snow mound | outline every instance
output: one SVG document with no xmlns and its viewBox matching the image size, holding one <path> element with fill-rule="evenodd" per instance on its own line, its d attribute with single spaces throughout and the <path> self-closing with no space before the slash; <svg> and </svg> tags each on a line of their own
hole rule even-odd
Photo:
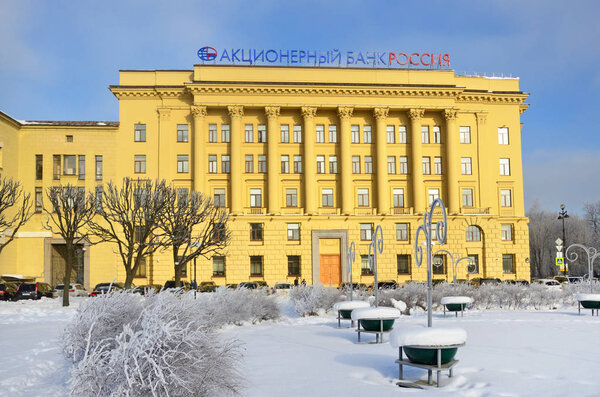
<svg viewBox="0 0 600 397">
<path fill-rule="evenodd" d="M 402 312 L 406 310 L 407 308 L 407 306 L 405 302 L 400 300 L 396 300 L 393 298 L 391 298 L 391 302 L 394 307 Z"/>
<path fill-rule="evenodd" d="M 447 296 L 449 297 L 444 297 L 440 300 L 442 305 L 453 304 L 469 304 L 473 302 L 473 300 L 471 297 L 463 296 Z"/>
<path fill-rule="evenodd" d="M 395 348 L 402 346 L 439 346 L 458 345 L 466 343 L 467 338 L 467 334 L 465 330 L 460 328 L 438 328 L 416 327 L 394 329 L 390 335 L 390 344 Z"/>
<path fill-rule="evenodd" d="M 578 293 L 576 296 L 577 301 L 600 301 L 600 294 L 590 294 Z"/>
<path fill-rule="evenodd" d="M 353 321 L 364 319 L 395 319 L 399 318 L 401 314 L 399 310 L 395 308 L 387 307 L 367 307 L 363 308 L 359 308 L 352 311 L 351 317 Z"/>
<path fill-rule="evenodd" d="M 370 307 L 370 306 L 369 302 L 365 301 L 361 301 L 357 300 L 358 301 L 344 301 L 335 303 L 333 307 L 334 311 L 345 310 L 351 310 L 359 308 L 365 308 Z"/>
</svg>

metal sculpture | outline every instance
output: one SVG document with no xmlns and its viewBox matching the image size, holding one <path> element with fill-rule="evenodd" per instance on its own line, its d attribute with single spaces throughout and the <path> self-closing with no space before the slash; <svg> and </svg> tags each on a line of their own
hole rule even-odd
<svg viewBox="0 0 600 397">
<path fill-rule="evenodd" d="M 444 253 L 448 255 L 451 259 L 452 262 L 453 278 L 454 291 L 456 295 L 457 286 L 456 282 L 457 272 L 457 267 L 459 262 L 464 260 L 468 261 L 466 268 L 467 274 L 474 274 L 474 272 L 469 270 L 470 268 L 474 268 L 474 264 L 472 258 L 467 256 L 459 258 L 455 261 L 454 255 L 448 251 L 444 249 L 440 249 L 433 253 L 434 257 L 440 253 Z M 439 265 L 434 262 L 432 266 L 438 267 Z M 443 263 L 439 264 L 443 266 Z"/>
<path fill-rule="evenodd" d="M 588 265 L 588 278 L 590 286 L 590 293 L 593 293 L 593 263 L 596 258 L 600 257 L 600 252 L 598 252 L 596 248 L 592 247 L 587 247 L 583 245 L 579 244 L 572 244 L 566 249 L 565 253 L 566 259 L 572 262 L 577 261 L 578 257 L 577 253 L 573 251 L 569 252 L 573 248 L 580 248 L 585 251 L 587 255 Z"/>
<path fill-rule="evenodd" d="M 383 236 L 382 229 L 380 225 L 378 225 L 375 230 L 371 237 L 371 243 L 369 246 L 368 257 L 370 267 L 373 272 L 374 276 L 375 305 L 375 307 L 378 307 L 378 287 L 377 264 L 377 254 L 382 253 L 383 249 Z"/>
<path fill-rule="evenodd" d="M 348 271 L 350 283 L 350 299 L 352 302 L 353 298 L 353 287 L 354 289 L 352 278 L 352 270 L 353 264 L 355 260 L 355 246 L 354 242 L 351 242 L 348 253 Z"/>
</svg>

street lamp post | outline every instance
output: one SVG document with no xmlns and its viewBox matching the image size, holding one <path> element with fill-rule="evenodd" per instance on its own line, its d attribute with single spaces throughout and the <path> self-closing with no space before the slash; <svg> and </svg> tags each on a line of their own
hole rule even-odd
<svg viewBox="0 0 600 397">
<path fill-rule="evenodd" d="M 563 239 L 562 249 L 563 259 L 566 255 L 565 248 L 567 244 L 566 245 L 565 226 L 565 219 L 569 217 L 568 213 L 565 209 L 565 205 L 561 203 L 560 208 L 559 215 L 557 219 L 562 221 L 562 241 Z M 565 277 L 567 274 L 567 266 L 565 262 L 564 264 L 563 270 Z"/>
<path fill-rule="evenodd" d="M 369 263 L 374 274 L 375 305 L 375 307 L 378 307 L 378 285 L 377 262 L 377 254 L 382 253 L 383 249 L 383 236 L 382 229 L 380 225 L 378 225 L 375 230 L 371 237 L 371 243 L 369 246 L 368 257 L 369 255 Z"/>
<path fill-rule="evenodd" d="M 353 287 L 352 274 L 352 270 L 353 264 L 355 260 L 355 246 L 354 242 L 351 242 L 348 253 L 348 270 L 350 282 L 350 299 L 352 302 L 353 298 Z"/>
<path fill-rule="evenodd" d="M 456 281 L 457 275 L 457 266 L 460 261 L 467 260 L 468 262 L 466 268 L 467 274 L 473 274 L 470 270 L 474 265 L 472 258 L 467 256 L 459 258 L 455 260 L 454 256 L 448 251 L 444 249 L 438 249 L 433 255 L 437 255 L 440 253 L 444 253 L 448 255 L 451 259 L 453 272 L 453 282 L 455 293 L 456 294 L 457 285 Z M 444 263 L 434 263 L 435 266 L 438 266 Z"/>
</svg>

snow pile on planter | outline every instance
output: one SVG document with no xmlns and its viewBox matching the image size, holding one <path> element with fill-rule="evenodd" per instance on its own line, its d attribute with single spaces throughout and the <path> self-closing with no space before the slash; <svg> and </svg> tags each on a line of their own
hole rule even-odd
<svg viewBox="0 0 600 397">
<path fill-rule="evenodd" d="M 325 311 L 330 310 L 335 302 L 338 301 L 341 294 L 340 291 L 335 288 L 326 288 L 321 285 L 310 285 L 308 286 L 300 286 L 292 288 L 289 295 L 291 301 L 297 313 L 303 316 L 310 315 L 317 315 L 319 311 Z"/>
<path fill-rule="evenodd" d="M 397 319 L 402 315 L 398 309 L 390 307 L 366 307 L 364 308 L 359 308 L 352 311 L 351 317 L 353 321 L 371 319 L 376 320 Z"/>
<path fill-rule="evenodd" d="M 79 307 L 74 321 L 64 334 L 63 343 L 67 357 L 74 362 L 69 383 L 72 395 L 93 396 L 100 395 L 123 396 L 169 396 L 224 395 L 240 394 L 242 381 L 237 366 L 241 356 L 241 345 L 235 340 L 222 340 L 209 318 L 202 314 L 200 300 L 193 300 L 193 294 L 174 294 L 162 293 L 144 298 L 131 293 L 123 292 L 89 299 Z M 110 327 L 103 325 L 112 316 L 121 319 L 121 327 L 111 323 Z M 125 312 L 117 311 L 127 308 Z"/>
<path fill-rule="evenodd" d="M 353 310 L 359 308 L 361 308 L 370 307 L 370 306 L 369 302 L 357 300 L 352 300 L 354 301 L 344 301 L 335 303 L 333 307 L 334 311 L 345 310 Z"/>
<path fill-rule="evenodd" d="M 592 294 L 578 293 L 576 296 L 577 301 L 592 301 L 597 302 L 595 301 L 600 301 L 600 294 Z"/>
<path fill-rule="evenodd" d="M 406 303 L 403 301 L 398 301 L 392 298 L 390 299 L 393 307 L 401 311 L 402 312 L 406 311 L 407 307 Z"/>
<path fill-rule="evenodd" d="M 390 333 L 390 344 L 395 348 L 402 346 L 430 346 L 434 347 L 456 345 L 460 345 L 466 343 L 467 338 L 467 334 L 465 330 L 460 328 L 447 328 L 439 327 L 435 328 L 419 326 L 420 327 L 397 328 Z"/>
<path fill-rule="evenodd" d="M 473 302 L 473 300 L 471 297 L 461 296 L 447 296 L 449 297 L 444 297 L 440 300 L 442 305 L 455 304 L 469 304 Z"/>
</svg>

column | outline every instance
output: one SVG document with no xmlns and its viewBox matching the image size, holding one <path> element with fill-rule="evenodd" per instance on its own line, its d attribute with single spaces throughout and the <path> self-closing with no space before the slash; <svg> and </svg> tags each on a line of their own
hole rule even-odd
<svg viewBox="0 0 600 397">
<path fill-rule="evenodd" d="M 267 149 L 268 169 L 267 167 L 268 207 L 268 213 L 274 214 L 279 213 L 280 209 L 279 202 L 279 156 L 278 149 L 279 135 L 278 126 L 279 128 L 278 118 L 280 114 L 280 107 L 271 106 L 265 107 L 265 111 L 267 118 L 267 131 L 268 135 L 267 140 L 268 145 Z"/>
<path fill-rule="evenodd" d="M 477 124 L 476 138 L 477 142 L 477 191 L 476 193 L 478 197 L 474 197 L 474 201 L 473 205 L 476 207 L 492 207 L 498 205 L 498 190 L 486 189 L 482 190 L 481 186 L 486 180 L 488 185 L 493 182 L 498 181 L 499 169 L 497 152 L 490 151 L 495 154 L 493 158 L 488 158 L 482 161 L 480 157 L 482 148 L 486 148 L 495 147 L 498 141 L 497 134 L 488 134 L 486 128 L 487 116 L 487 112 L 479 112 L 475 113 Z M 518 193 L 513 189 L 513 209 L 514 207 L 514 198 Z M 490 153 L 489 149 L 485 152 Z M 511 172 L 513 172 L 512 167 L 511 163 Z M 473 130 L 472 132 L 472 140 L 473 138 Z"/>
<path fill-rule="evenodd" d="M 460 208 L 461 198 L 459 190 L 458 181 L 460 170 L 460 159 L 458 151 L 459 139 L 459 133 L 456 128 L 457 110 L 447 109 L 443 111 L 446 122 L 446 147 L 447 169 L 447 177 L 446 179 L 448 196 L 447 197 L 447 207 L 450 214 L 454 214 L 459 213 Z"/>
<path fill-rule="evenodd" d="M 192 139 L 193 145 L 193 186 L 194 190 L 210 196 L 210 192 L 205 192 L 205 188 L 206 166 L 207 160 L 205 152 L 206 138 L 206 133 L 205 118 L 207 114 L 207 106 L 193 105 L 191 107 L 191 111 L 193 118 L 193 135 Z"/>
<path fill-rule="evenodd" d="M 158 179 L 170 182 L 171 173 L 170 172 L 171 166 L 170 161 L 172 160 L 170 154 L 170 149 L 174 146 L 172 141 L 169 138 L 169 132 L 167 126 L 170 116 L 171 110 L 166 108 L 157 108 L 159 123 L 158 146 L 158 158 L 157 171 Z M 151 164 L 151 159 L 146 157 L 147 167 L 150 162 Z"/>
<path fill-rule="evenodd" d="M 376 120 L 376 164 L 377 180 L 378 212 L 381 214 L 389 214 L 390 207 L 389 202 L 389 195 L 387 167 L 387 137 L 386 122 L 389 110 L 389 108 L 374 108 L 374 116 Z"/>
<path fill-rule="evenodd" d="M 304 121 L 303 141 L 304 143 L 304 180 L 305 202 L 304 206 L 306 214 L 311 214 L 316 213 L 316 159 L 314 151 L 315 145 L 315 128 L 314 119 L 317 109 L 314 107 L 302 107 L 301 110 Z"/>
<path fill-rule="evenodd" d="M 353 197 L 351 151 L 351 140 L 350 121 L 353 111 L 353 107 L 338 107 L 338 114 L 340 121 L 340 147 L 341 157 L 340 162 L 342 202 L 342 214 L 349 214 L 353 213 L 354 204 Z"/>
<path fill-rule="evenodd" d="M 411 123 L 411 156 L 413 203 L 414 213 L 423 213 L 427 206 L 424 195 L 424 182 L 422 170 L 422 155 L 421 132 L 421 120 L 424 114 L 424 109 L 410 109 L 408 113 Z"/>
<path fill-rule="evenodd" d="M 241 150 L 243 132 L 241 120 L 244 113 L 243 106 L 227 106 L 231 121 L 231 138 L 230 167 L 230 183 L 231 189 L 230 193 L 231 205 L 231 213 L 238 214 L 242 212 L 242 170 L 243 162 Z"/>
</svg>

